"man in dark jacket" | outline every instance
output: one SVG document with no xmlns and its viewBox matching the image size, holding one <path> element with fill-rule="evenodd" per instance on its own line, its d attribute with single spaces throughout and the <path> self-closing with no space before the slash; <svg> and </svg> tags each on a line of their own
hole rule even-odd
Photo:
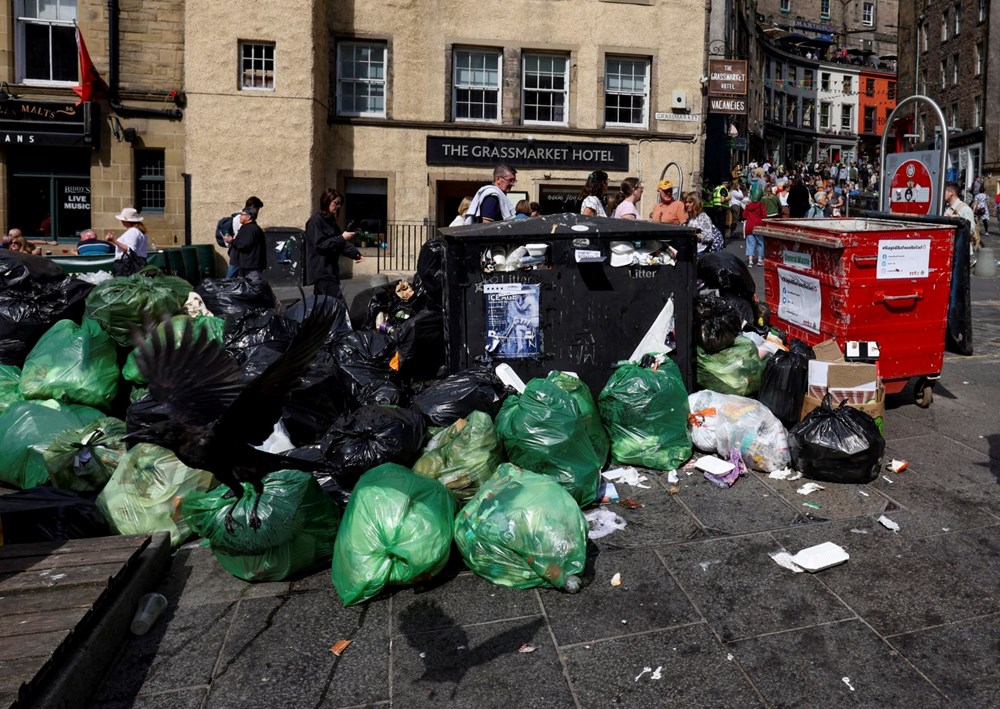
<svg viewBox="0 0 1000 709">
<path fill-rule="evenodd" d="M 800 177 L 794 178 L 790 188 L 787 201 L 789 210 L 789 216 L 793 218 L 803 218 L 809 210 L 811 203 L 809 190 Z"/>
<path fill-rule="evenodd" d="M 340 296 L 341 290 L 339 271 L 339 261 L 341 254 L 358 262 L 364 259 L 362 255 L 350 241 L 356 234 L 352 231 L 342 231 L 336 220 L 338 212 L 343 203 L 343 196 L 337 191 L 329 187 L 320 197 L 319 211 L 306 222 L 305 247 L 306 284 L 314 284 L 314 295 Z"/>
<path fill-rule="evenodd" d="M 265 234 L 256 222 L 258 210 L 251 206 L 243 209 L 240 214 L 239 219 L 241 225 L 239 231 L 234 237 L 226 236 L 225 241 L 232 248 L 231 257 L 232 265 L 236 267 L 236 275 L 254 281 L 263 280 L 263 273 L 267 266 Z"/>
</svg>

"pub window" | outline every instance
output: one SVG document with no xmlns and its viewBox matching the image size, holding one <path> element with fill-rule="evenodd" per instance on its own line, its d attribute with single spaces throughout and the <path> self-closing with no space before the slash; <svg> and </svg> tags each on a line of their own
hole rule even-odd
<svg viewBox="0 0 1000 709">
<path fill-rule="evenodd" d="M 548 123 L 566 125 L 567 121 L 568 93 L 568 56 L 526 53 L 523 58 L 522 95 L 522 120 L 526 123 Z"/>
<path fill-rule="evenodd" d="M 75 22 L 77 18 L 77 0 L 15 0 L 16 20 L 16 65 L 19 80 L 32 83 L 74 82 L 78 81 L 78 56 L 75 38 Z"/>
<path fill-rule="evenodd" d="M 387 45 L 380 43 L 352 42 L 339 42 L 338 47 L 337 76 L 337 111 L 339 115 L 385 117 Z"/>
<path fill-rule="evenodd" d="M 258 90 L 273 91 L 275 87 L 275 47 L 274 43 L 250 42 L 240 42 L 240 88 L 244 90 Z"/>
<path fill-rule="evenodd" d="M 137 210 L 144 213 L 164 213 L 166 201 L 165 178 L 165 155 L 164 150 L 149 150 L 135 150 L 135 201 Z"/>
<path fill-rule="evenodd" d="M 647 125 L 647 109 L 649 98 L 649 75 L 650 61 L 645 58 L 619 57 L 610 56 L 606 58 L 604 83 L 605 93 L 605 122 L 606 126 L 627 125 Z"/>
<path fill-rule="evenodd" d="M 453 53 L 453 119 L 457 121 L 471 121 L 500 122 L 501 86 L 501 55 L 498 50 L 460 49 Z"/>
</svg>

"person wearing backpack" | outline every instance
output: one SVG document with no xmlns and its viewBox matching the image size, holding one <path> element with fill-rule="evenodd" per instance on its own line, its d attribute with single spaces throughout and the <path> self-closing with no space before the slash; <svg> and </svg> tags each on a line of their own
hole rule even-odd
<svg viewBox="0 0 1000 709">
<path fill-rule="evenodd" d="M 234 277 L 238 269 L 232 264 L 232 253 L 230 243 L 225 237 L 235 237 L 241 227 L 240 216 L 243 211 L 238 211 L 220 218 L 217 223 L 215 236 L 218 245 L 227 249 L 228 263 L 225 278 L 229 279 Z M 253 207 L 258 214 L 264 203 L 256 196 L 250 196 L 246 201 L 244 208 Z"/>
</svg>

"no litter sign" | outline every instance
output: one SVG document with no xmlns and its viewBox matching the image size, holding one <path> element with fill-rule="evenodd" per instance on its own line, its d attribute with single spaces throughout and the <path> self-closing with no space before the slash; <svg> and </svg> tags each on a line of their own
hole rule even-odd
<svg viewBox="0 0 1000 709">
<path fill-rule="evenodd" d="M 903 162 L 896 170 L 891 179 L 889 189 L 889 203 L 891 212 L 918 215 L 927 215 L 931 210 L 932 184 L 930 172 L 922 161 L 911 159 Z"/>
</svg>

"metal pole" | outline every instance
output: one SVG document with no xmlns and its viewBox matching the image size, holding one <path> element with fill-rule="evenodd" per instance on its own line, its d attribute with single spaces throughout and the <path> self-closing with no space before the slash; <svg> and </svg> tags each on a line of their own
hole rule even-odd
<svg viewBox="0 0 1000 709">
<path fill-rule="evenodd" d="M 880 192 L 880 211 L 889 211 L 889 196 L 886 169 L 887 149 L 887 141 L 889 130 L 898 112 L 909 104 L 922 102 L 928 105 L 941 128 L 942 141 L 939 153 L 939 163 L 937 192 L 931 208 L 935 215 L 942 215 L 941 199 L 943 195 L 946 181 L 946 170 L 948 150 L 948 132 L 945 116 L 936 102 L 927 96 L 913 95 L 900 102 L 890 114 L 886 121 L 886 128 L 883 132 L 881 143 L 880 173 L 882 182 Z"/>
</svg>

